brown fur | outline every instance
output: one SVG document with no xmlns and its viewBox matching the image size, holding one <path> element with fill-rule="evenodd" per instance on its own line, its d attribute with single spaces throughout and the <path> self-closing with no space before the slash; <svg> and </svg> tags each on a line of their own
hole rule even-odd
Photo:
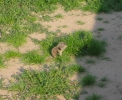
<svg viewBox="0 0 122 100">
<path fill-rule="evenodd" d="M 67 48 L 67 47 L 66 43 L 62 42 L 61 41 L 58 45 L 53 48 L 51 52 L 53 57 L 55 58 L 58 54 L 59 55 L 61 56 L 63 51 Z"/>
</svg>

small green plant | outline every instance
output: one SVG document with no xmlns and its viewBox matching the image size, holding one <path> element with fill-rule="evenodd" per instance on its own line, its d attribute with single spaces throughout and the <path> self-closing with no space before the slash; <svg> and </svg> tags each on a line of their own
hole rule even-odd
<svg viewBox="0 0 122 100">
<path fill-rule="evenodd" d="M 66 69 L 71 72 L 75 72 L 79 73 L 86 72 L 86 69 L 83 67 L 79 65 L 71 65 Z"/>
<path fill-rule="evenodd" d="M 100 17 L 97 17 L 97 20 L 101 20 L 100 21 L 104 19 Z"/>
<path fill-rule="evenodd" d="M 94 39 L 93 38 L 88 46 L 87 51 L 89 55 L 94 56 L 99 56 L 103 53 L 105 52 L 106 42 L 104 41 L 99 41 Z"/>
<path fill-rule="evenodd" d="M 22 61 L 28 64 L 40 64 L 44 62 L 45 60 L 45 56 L 44 55 L 40 55 L 37 51 L 33 50 L 35 51 L 30 51 L 22 55 Z"/>
<path fill-rule="evenodd" d="M 28 36 L 24 33 L 16 31 L 12 31 L 12 33 L 8 35 L 5 39 L 6 41 L 16 47 L 18 47 L 22 45 L 22 44 L 26 42 L 26 37 Z"/>
<path fill-rule="evenodd" d="M 103 23 L 109 23 L 109 21 L 105 20 L 107 21 L 103 21 Z"/>
<path fill-rule="evenodd" d="M 68 25 L 64 25 L 60 27 L 65 28 L 68 27 L 66 26 Z"/>
<path fill-rule="evenodd" d="M 110 61 L 112 60 L 108 57 L 103 57 L 102 60 Z"/>
<path fill-rule="evenodd" d="M 97 94 L 94 94 L 94 93 L 90 96 L 88 96 L 84 99 L 87 100 L 101 100 L 102 98 L 103 97 Z"/>
<path fill-rule="evenodd" d="M 5 67 L 4 62 L 3 56 L 1 54 L 0 57 L 0 68 L 4 68 Z"/>
<path fill-rule="evenodd" d="M 0 81 L 0 89 L 4 88 L 3 87 L 3 82 L 4 78 L 1 78 Z"/>
<path fill-rule="evenodd" d="M 57 18 L 63 18 L 63 15 L 62 14 L 58 14 L 53 17 Z"/>
<path fill-rule="evenodd" d="M 85 23 L 81 21 L 79 21 L 75 22 L 79 25 L 83 25 Z"/>
<path fill-rule="evenodd" d="M 106 29 L 102 28 L 99 28 L 96 30 L 100 31 L 104 31 Z"/>
<path fill-rule="evenodd" d="M 95 64 L 97 62 L 93 61 L 95 60 L 90 59 L 86 60 L 86 63 L 89 64 Z"/>
<path fill-rule="evenodd" d="M 118 40 L 122 40 L 122 35 L 120 35 L 119 37 L 118 35 Z"/>
<path fill-rule="evenodd" d="M 52 18 L 48 15 L 46 15 L 42 17 L 43 20 L 48 22 L 52 20 Z"/>
<path fill-rule="evenodd" d="M 88 74 L 82 78 L 81 82 L 83 86 L 87 86 L 92 85 L 96 82 L 96 77 L 90 74 Z"/>
<path fill-rule="evenodd" d="M 106 84 L 102 82 L 98 83 L 97 85 L 102 88 L 103 86 L 104 88 Z"/>
<path fill-rule="evenodd" d="M 6 59 L 15 58 L 16 57 L 20 57 L 22 55 L 18 52 L 17 52 L 10 50 L 11 51 L 7 51 L 4 55 Z"/>
<path fill-rule="evenodd" d="M 103 82 L 107 82 L 108 80 L 108 78 L 106 77 L 104 77 L 100 80 Z"/>
</svg>

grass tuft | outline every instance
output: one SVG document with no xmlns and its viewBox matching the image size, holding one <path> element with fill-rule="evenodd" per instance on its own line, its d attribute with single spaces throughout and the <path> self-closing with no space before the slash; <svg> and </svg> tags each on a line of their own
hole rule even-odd
<svg viewBox="0 0 122 100">
<path fill-rule="evenodd" d="M 11 51 L 7 51 L 4 55 L 6 59 L 14 58 L 19 57 L 22 55 L 18 52 L 17 52 L 10 50 Z"/>
<path fill-rule="evenodd" d="M 71 65 L 68 69 L 69 71 L 74 72 L 83 73 L 81 72 L 86 72 L 86 69 L 83 67 L 79 65 Z"/>
<path fill-rule="evenodd" d="M 40 55 L 37 51 L 33 50 L 35 51 L 30 51 L 22 55 L 22 60 L 24 63 L 31 64 L 40 64 L 44 62 L 45 60 L 45 56 L 44 55 Z"/>
<path fill-rule="evenodd" d="M 89 55 L 94 56 L 99 56 L 105 52 L 106 50 L 105 51 L 106 43 L 103 41 L 101 41 L 93 39 L 92 40 L 88 46 L 88 47 L 87 51 Z"/>
<path fill-rule="evenodd" d="M 96 77 L 90 74 L 88 74 L 82 78 L 82 82 L 81 80 L 83 86 L 87 86 L 92 85 L 96 82 Z"/>
<path fill-rule="evenodd" d="M 101 100 L 103 98 L 101 96 L 93 93 L 91 96 L 88 96 L 84 99 L 87 100 Z"/>
<path fill-rule="evenodd" d="M 13 31 L 12 33 L 8 35 L 5 39 L 8 43 L 12 44 L 14 47 L 18 47 L 22 45 L 22 44 L 26 42 L 26 39 L 27 35 L 21 32 Z"/>
<path fill-rule="evenodd" d="M 0 68 L 4 68 L 5 67 L 4 62 L 4 60 L 1 54 L 0 56 Z"/>
</svg>

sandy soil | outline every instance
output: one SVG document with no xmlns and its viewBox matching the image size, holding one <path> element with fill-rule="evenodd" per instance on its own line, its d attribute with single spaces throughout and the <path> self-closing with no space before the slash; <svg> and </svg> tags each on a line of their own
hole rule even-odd
<svg viewBox="0 0 122 100">
<path fill-rule="evenodd" d="M 106 52 L 103 57 L 97 58 L 90 57 L 86 57 L 79 59 L 76 58 L 76 63 L 80 64 L 87 68 L 88 71 L 97 77 L 98 80 L 106 76 L 109 80 L 104 88 L 101 88 L 96 85 L 92 87 L 90 87 L 80 88 L 88 92 L 88 94 L 81 94 L 79 100 L 85 100 L 85 96 L 95 93 L 99 94 L 103 96 L 103 100 L 122 100 L 122 52 L 122 39 L 121 41 L 122 35 L 122 12 L 114 12 L 110 14 L 101 14 L 97 15 L 92 13 L 79 11 L 74 11 L 64 12 L 61 7 L 60 9 L 56 10 L 54 14 L 51 14 L 51 16 L 54 16 L 58 14 L 62 14 L 63 18 L 56 19 L 52 21 L 48 22 L 41 22 L 42 25 L 46 26 L 50 26 L 49 30 L 51 31 L 55 31 L 59 29 L 64 33 L 71 33 L 72 31 L 79 30 L 88 30 L 93 32 L 95 37 L 98 39 L 102 40 L 106 40 L 108 44 Z M 6 61 L 7 68 L 1 69 L 0 70 L 0 75 L 8 79 L 11 79 L 12 75 L 21 72 L 22 67 L 27 68 L 40 68 L 41 65 L 35 66 L 27 66 L 25 65 L 17 59 L 13 59 L 7 62 Z M 35 49 L 39 49 L 38 45 L 35 45 L 28 37 L 27 39 L 27 43 L 20 47 L 19 51 L 23 53 L 27 51 Z M 12 50 L 15 48 L 13 47 L 12 47 L 7 44 L 0 43 L 0 45 L 1 53 L 5 53 L 8 50 Z M 46 37 L 44 33 L 41 37 L 41 35 L 36 33 L 30 35 L 31 38 L 41 39 Z M 93 64 L 88 64 L 84 62 L 89 59 L 93 59 L 97 63 Z M 0 90 L 0 94 L 4 94 L 3 95 L 7 93 L 6 91 Z M 84 22 L 84 24 L 80 25 L 76 22 L 79 21 Z M 99 28 L 104 28 L 104 30 L 99 32 L 97 29 Z M 62 100 L 66 99 L 60 96 L 58 97 Z M 102 18 L 102 20 L 97 20 L 98 17 Z M 105 57 L 109 58 L 110 60 L 105 59 Z M 65 25 L 67 27 L 62 27 Z M 75 78 L 79 78 L 77 77 L 75 76 Z"/>
</svg>

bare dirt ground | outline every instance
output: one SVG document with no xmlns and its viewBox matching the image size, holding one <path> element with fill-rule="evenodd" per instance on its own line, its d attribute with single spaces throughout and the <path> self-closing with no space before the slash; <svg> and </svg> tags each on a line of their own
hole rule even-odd
<svg viewBox="0 0 122 100">
<path fill-rule="evenodd" d="M 107 83 L 105 87 L 101 88 L 96 85 L 91 87 L 80 88 L 88 92 L 88 94 L 81 94 L 79 100 L 85 100 L 85 96 L 95 93 L 99 94 L 103 96 L 103 100 L 122 100 L 122 12 L 114 12 L 110 14 L 99 14 L 99 15 L 88 12 L 76 11 L 72 11 L 66 12 L 61 8 L 57 10 L 56 10 L 54 14 L 51 14 L 51 16 L 55 16 L 55 15 L 59 14 L 63 15 L 63 18 L 56 19 L 52 21 L 46 22 L 42 22 L 40 23 L 47 27 L 50 26 L 49 29 L 51 31 L 55 31 L 60 29 L 62 33 L 70 33 L 76 30 L 85 30 L 92 31 L 97 39 L 106 41 L 108 45 L 107 46 L 106 52 L 103 57 L 97 58 L 90 57 L 86 57 L 79 59 L 75 58 L 77 63 L 82 65 L 87 68 L 88 71 L 94 75 L 99 79 L 104 78 L 102 77 L 107 77 L 109 81 Z M 38 69 L 42 65 L 34 66 L 25 65 L 17 59 L 11 59 L 10 61 L 6 61 L 6 64 L 7 68 L 1 69 L 0 70 L 0 75 L 8 79 L 11 79 L 12 75 L 21 72 L 21 67 L 28 68 L 34 68 Z M 35 49 L 39 49 L 38 45 L 36 45 L 29 39 L 27 39 L 27 43 L 26 43 L 21 47 L 20 47 L 19 51 L 23 53 L 27 51 Z M 0 53 L 4 53 L 8 50 L 17 50 L 14 48 L 7 44 L 0 43 Z M 30 35 L 30 37 L 38 39 L 44 38 L 47 36 L 44 34 L 40 34 L 35 33 Z M 89 59 L 92 59 L 97 63 L 93 64 L 89 64 L 85 61 Z M 8 93 L 7 91 L 0 90 L 0 95 L 4 95 Z M 81 25 L 76 22 L 79 21 L 85 23 Z M 98 32 L 98 28 L 103 28 L 103 30 Z M 97 18 L 102 18 L 102 20 L 98 20 Z M 65 100 L 65 98 L 61 98 L 61 100 Z"/>
</svg>

